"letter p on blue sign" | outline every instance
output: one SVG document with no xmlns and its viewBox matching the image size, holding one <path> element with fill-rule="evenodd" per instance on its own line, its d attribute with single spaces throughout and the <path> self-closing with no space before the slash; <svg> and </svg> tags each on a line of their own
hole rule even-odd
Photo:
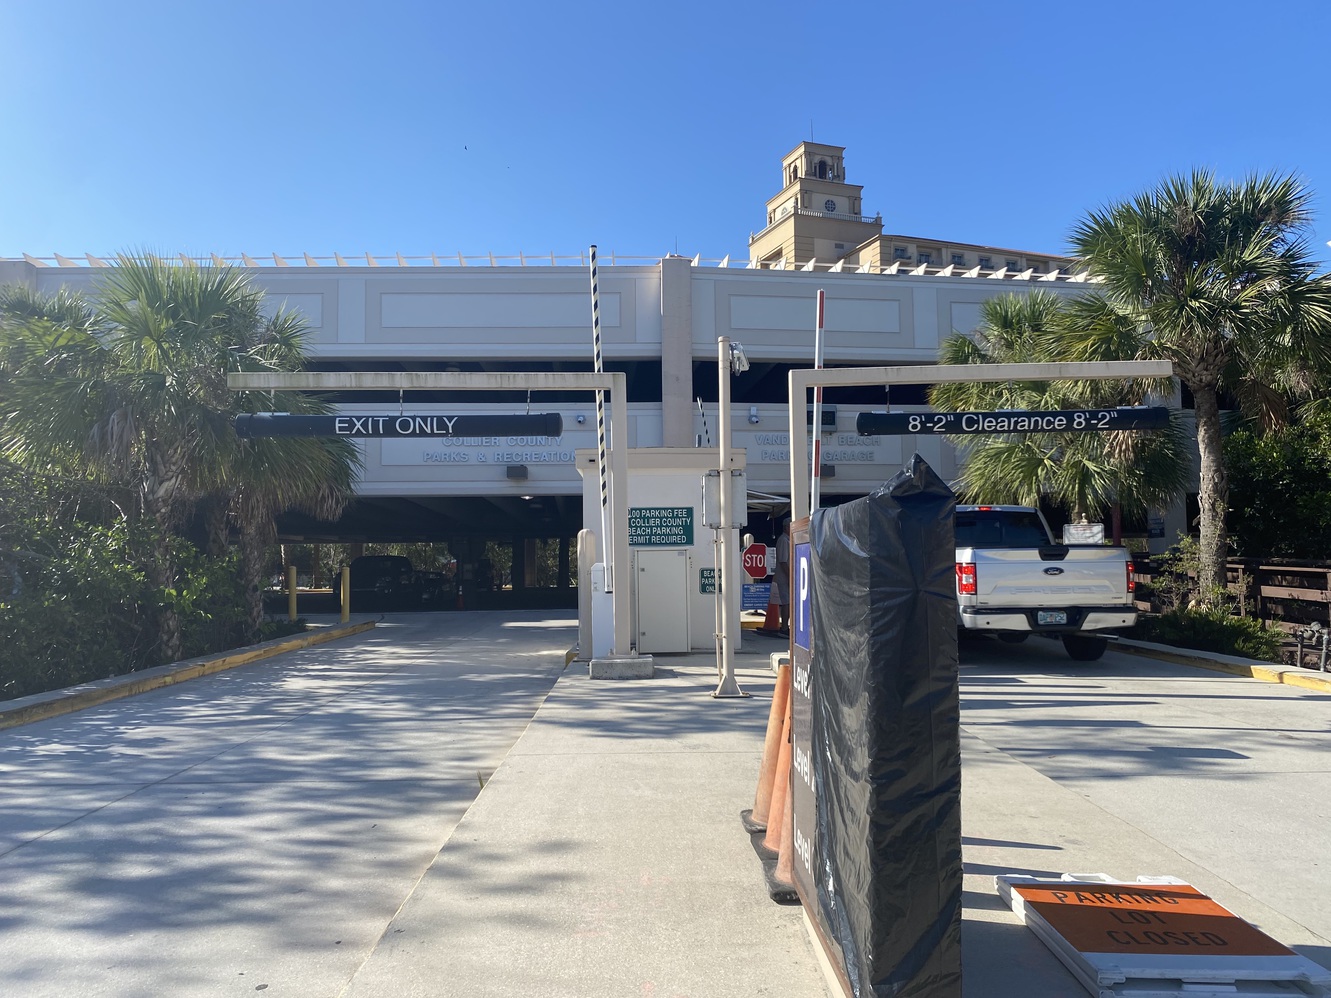
<svg viewBox="0 0 1331 998">
<path fill-rule="evenodd" d="M 811 596 L 811 574 L 810 543 L 802 543 L 794 546 L 793 568 L 796 591 L 793 634 L 794 644 L 806 650 L 810 650 Z"/>
</svg>

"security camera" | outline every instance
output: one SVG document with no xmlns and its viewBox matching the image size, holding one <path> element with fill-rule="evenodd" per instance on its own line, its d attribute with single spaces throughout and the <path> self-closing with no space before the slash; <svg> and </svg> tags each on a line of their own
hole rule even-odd
<svg viewBox="0 0 1331 998">
<path fill-rule="evenodd" d="M 732 342 L 730 345 L 730 357 L 732 373 L 737 375 L 748 370 L 750 365 L 742 345 Z"/>
</svg>

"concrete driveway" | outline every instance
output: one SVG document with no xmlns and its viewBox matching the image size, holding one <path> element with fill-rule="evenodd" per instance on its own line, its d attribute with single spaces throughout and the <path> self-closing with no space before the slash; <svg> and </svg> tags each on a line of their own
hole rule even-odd
<svg viewBox="0 0 1331 998">
<path fill-rule="evenodd" d="M 372 632 L 59 718 L 0 732 L 0 993 L 10 998 L 104 996 L 336 995 L 363 963 L 397 910 L 479 791 L 481 779 L 502 760 L 564 667 L 564 652 L 576 641 L 576 622 L 558 613 L 391 614 Z"/>
<path fill-rule="evenodd" d="M 961 651 L 964 858 L 971 919 L 967 967 L 984 969 L 967 978 L 967 996 L 1022 995 L 1021 968 L 1002 958 L 1010 913 L 994 894 L 992 877 L 1005 871 L 1055 877 L 1065 873 L 1104 873 L 1131 880 L 1140 875 L 1171 875 L 1187 880 L 1269 934 L 1326 967 L 1331 965 L 1331 862 L 1325 859 L 1331 840 L 1331 695 L 1113 652 L 1096 663 L 1072 663 L 1056 642 L 1034 639 L 1017 646 L 982 640 L 962 642 Z M 1069 995 L 1083 993 L 1069 981 Z"/>
<path fill-rule="evenodd" d="M 739 660 L 749 700 L 711 700 L 716 668 L 710 654 L 661 659 L 654 683 L 596 684 L 562 669 L 574 622 L 538 613 L 403 615 L 359 636 L 0 734 L 0 995 L 8 996 L 355 996 L 568 994 L 825 995 L 796 911 L 771 905 L 736 813 L 751 801 L 772 684 L 765 653 L 781 643 L 755 637 Z M 1304 955 L 1331 966 L 1331 866 L 1324 862 L 1331 783 L 1331 695 L 1111 652 L 1099 663 L 1072 663 L 1054 642 L 1033 640 L 1019 646 L 970 641 L 962 646 L 964 933 L 966 998 L 1076 998 L 1085 992 L 994 894 L 995 873 L 1171 875 L 1186 879 Z M 498 776 L 470 811 L 482 775 L 503 761 Z"/>
</svg>

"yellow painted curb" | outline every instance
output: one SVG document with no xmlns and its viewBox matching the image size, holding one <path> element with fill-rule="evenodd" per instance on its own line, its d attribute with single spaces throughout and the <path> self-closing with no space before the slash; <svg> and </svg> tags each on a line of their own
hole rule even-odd
<svg viewBox="0 0 1331 998">
<path fill-rule="evenodd" d="M 1289 672 L 1282 674 L 1280 682 L 1287 685 L 1327 692 L 1331 692 L 1331 676 L 1324 675 L 1305 675 Z"/>
<path fill-rule="evenodd" d="M 319 629 L 254 645 L 238 651 L 188 660 L 64 689 L 37 694 L 0 704 L 0 730 L 70 713 L 89 707 L 212 674 L 295 650 L 340 639 L 374 628 L 377 623 L 372 620 Z"/>
<path fill-rule="evenodd" d="M 1175 654 L 1117 642 L 1112 645 L 1113 650 L 1124 652 L 1142 657 L 1149 657 L 1174 663 L 1271 683 L 1287 685 L 1331 693 L 1331 674 L 1310 673 L 1306 671 L 1269 665 L 1232 663 L 1183 654 Z"/>
</svg>

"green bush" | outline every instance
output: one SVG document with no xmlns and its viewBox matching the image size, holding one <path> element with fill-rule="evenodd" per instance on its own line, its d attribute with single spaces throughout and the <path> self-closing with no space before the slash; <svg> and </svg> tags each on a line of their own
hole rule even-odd
<svg viewBox="0 0 1331 998">
<path fill-rule="evenodd" d="M 1197 584 L 1198 544 L 1195 538 L 1181 538 L 1178 544 L 1155 562 L 1151 586 L 1139 586 L 1136 598 L 1156 600 L 1163 609 L 1157 616 L 1142 616 L 1126 636 L 1169 645 L 1276 662 L 1280 661 L 1281 631 L 1263 628 L 1261 620 L 1233 615 L 1237 601 L 1226 589 L 1202 592 Z"/>
<path fill-rule="evenodd" d="M 0 569 L 0 701 L 119 675 L 162 664 L 157 648 L 159 610 L 172 604 L 181 617 L 183 658 L 211 654 L 248 644 L 249 615 L 236 555 L 208 559 L 183 538 L 170 541 L 177 581 L 165 592 L 151 585 L 144 569 L 154 542 L 150 525 L 128 526 L 115 503 L 86 483 L 47 479 L 0 464 Z M 260 637 L 299 632 L 304 626 L 283 621 Z"/>
<path fill-rule="evenodd" d="M 10 549 L 23 556 L 6 578 L 8 593 L 0 597 L 0 699 L 18 697 L 102 678 L 147 666 L 156 639 L 151 612 L 153 592 L 134 560 L 128 530 L 118 523 L 107 528 L 78 523 L 78 530 L 63 530 L 59 524 L 27 530 L 24 549 Z"/>
<path fill-rule="evenodd" d="M 1229 509 L 1227 520 L 1232 544 L 1241 557 L 1323 560 L 1331 557 L 1331 504 L 1326 500 L 1331 491 L 1331 411 L 1318 415 L 1307 413 L 1303 422 L 1265 434 L 1244 428 L 1225 438 L 1224 452 L 1229 481 Z"/>
<path fill-rule="evenodd" d="M 1232 616 L 1226 608 L 1213 606 L 1200 609 L 1176 608 L 1152 617 L 1142 617 L 1127 636 L 1174 646 L 1215 652 L 1274 662 L 1279 662 L 1282 637 L 1278 630 L 1263 628 L 1259 619 Z"/>
<path fill-rule="evenodd" d="M 234 551 L 222 558 L 207 558 L 187 541 L 177 540 L 173 542 L 173 557 L 176 566 L 177 584 L 166 596 L 174 605 L 180 617 L 182 638 L 182 658 L 191 658 L 226 650 L 247 644 L 248 608 L 239 568 L 239 555 Z"/>
</svg>

